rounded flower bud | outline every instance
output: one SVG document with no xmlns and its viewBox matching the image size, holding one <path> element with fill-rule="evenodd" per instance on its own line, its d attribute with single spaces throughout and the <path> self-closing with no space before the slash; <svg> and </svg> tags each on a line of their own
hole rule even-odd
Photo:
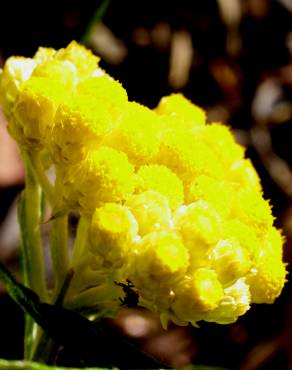
<svg viewBox="0 0 292 370">
<path fill-rule="evenodd" d="M 38 64 L 40 64 L 48 61 L 49 60 L 53 59 L 56 53 L 56 50 L 52 48 L 43 47 L 39 47 L 33 58 L 33 59 L 37 61 Z"/>
<path fill-rule="evenodd" d="M 64 61 L 52 59 L 47 61 L 36 66 L 33 72 L 32 76 L 42 77 L 58 81 L 59 84 L 67 88 L 68 92 L 73 91 L 77 83 L 78 79 L 77 72 L 76 68 L 74 64 L 68 61 Z"/>
<path fill-rule="evenodd" d="M 227 170 L 231 165 L 237 160 L 241 160 L 244 155 L 244 151 L 243 147 L 236 143 L 232 134 L 228 127 L 218 123 L 213 123 L 205 126 L 204 129 L 197 132 L 197 139 L 206 143 L 210 149 L 214 152 L 216 156 L 222 163 Z"/>
<path fill-rule="evenodd" d="M 186 199 L 187 203 L 191 203 L 199 200 L 203 200 L 210 204 L 220 215 L 227 217 L 231 211 L 231 207 L 234 190 L 232 184 L 225 180 L 220 181 L 209 176 L 202 175 L 195 178 L 190 184 L 187 190 L 187 194 Z"/>
<path fill-rule="evenodd" d="M 159 139 L 158 141 L 160 127 L 160 123 L 159 119 L 155 113 L 149 109 L 137 103 L 129 102 L 127 107 L 118 126 L 113 131 L 111 135 L 106 140 L 107 145 L 108 145 L 125 152 L 131 161 L 136 165 L 146 164 L 149 163 L 158 152 L 159 146 Z"/>
<path fill-rule="evenodd" d="M 248 251 L 242 247 L 234 241 L 226 240 L 220 240 L 216 245 L 212 251 L 209 257 L 211 261 L 211 266 L 216 272 L 221 283 L 224 284 L 231 283 L 241 277 L 246 275 L 251 268 L 252 264 Z"/>
<path fill-rule="evenodd" d="M 160 289 L 169 288 L 183 277 L 188 267 L 189 261 L 188 252 L 179 236 L 173 232 L 159 231 L 161 232 L 153 232 L 144 236 L 137 246 L 137 255 L 135 259 L 131 279 L 141 296 L 150 299 L 158 294 Z"/>
<path fill-rule="evenodd" d="M 223 226 L 223 234 L 225 239 L 230 241 L 233 243 L 238 244 L 246 250 L 247 250 L 253 261 L 257 255 L 264 244 L 257 236 L 254 227 L 243 223 L 236 219 L 230 219 L 224 221 Z"/>
<path fill-rule="evenodd" d="M 242 159 L 235 161 L 232 165 L 228 174 L 228 176 L 232 182 L 238 183 L 240 187 L 252 189 L 257 192 L 261 194 L 262 192 L 262 188 L 261 186 L 259 177 L 257 173 L 250 160 L 248 159 Z"/>
<path fill-rule="evenodd" d="M 215 309 L 206 313 L 204 317 L 204 321 L 215 322 L 221 324 L 229 324 L 235 322 L 238 318 L 240 316 L 246 313 L 250 307 L 250 296 L 249 287 L 246 283 L 244 278 L 242 278 L 237 280 L 234 284 L 224 289 L 224 295 L 220 301 L 218 307 Z"/>
<path fill-rule="evenodd" d="M 268 201 L 264 200 L 264 198 L 257 192 L 255 192 L 251 189 L 239 189 L 235 194 L 233 205 L 231 213 L 231 217 L 235 218 L 239 220 L 247 225 L 251 226 L 256 231 L 257 235 L 266 235 L 268 231 L 272 226 L 273 222 L 273 217 L 271 212 L 271 208 Z"/>
<path fill-rule="evenodd" d="M 174 216 L 174 226 L 182 236 L 184 242 L 189 252 L 191 260 L 191 266 L 195 268 L 208 265 L 209 262 L 208 257 L 210 250 L 220 239 L 221 235 L 221 219 L 215 210 L 207 203 L 203 201 L 198 201 L 187 206 L 183 206 L 178 209 Z"/>
<path fill-rule="evenodd" d="M 137 222 L 129 209 L 121 205 L 113 203 L 107 203 L 101 207 L 96 209 L 92 218 L 89 236 L 90 244 L 90 248 L 94 256 L 99 256 L 103 261 L 103 266 L 110 268 L 118 268 L 124 265 L 135 241 L 137 236 L 138 227 Z"/>
<path fill-rule="evenodd" d="M 185 129 L 191 129 L 197 126 L 204 125 L 206 121 L 206 114 L 202 109 L 197 106 L 193 104 L 182 95 L 177 93 L 178 94 L 173 94 L 164 97 L 160 100 L 159 104 L 155 110 L 158 114 L 163 115 L 168 115 L 176 118 L 181 126 Z"/>
<path fill-rule="evenodd" d="M 173 304 L 171 305 L 171 309 L 180 320 L 194 324 L 204 318 L 204 313 L 215 309 L 219 304 L 224 295 L 223 289 L 219 281 L 218 281 L 216 273 L 212 270 L 204 268 L 199 268 L 193 272 L 190 276 L 186 276 L 174 289 L 175 297 Z"/>
<path fill-rule="evenodd" d="M 285 265 L 282 261 L 282 250 L 283 238 L 279 230 L 271 228 L 268 234 L 268 239 L 266 245 L 260 250 L 255 262 L 255 266 L 247 277 L 247 281 L 250 286 L 251 296 L 251 301 L 254 303 L 273 303 L 275 299 L 279 296 L 286 280 L 286 273 Z"/>
<path fill-rule="evenodd" d="M 0 102 L 3 110 L 8 119 L 10 118 L 14 104 L 18 94 L 19 89 L 22 83 L 28 80 L 37 64 L 36 61 L 28 58 L 18 57 L 10 57 L 6 62 L 3 69 L 2 73 L 0 77 Z"/>
<path fill-rule="evenodd" d="M 19 90 L 17 98 L 14 107 L 13 116 L 11 122 L 10 131 L 13 137 L 17 140 L 20 145 L 24 145 L 29 149 L 41 149 L 47 144 L 54 119 L 55 113 L 59 104 L 63 101 L 67 90 L 56 81 L 47 78 L 31 77 L 28 81 L 23 84 Z"/>
<path fill-rule="evenodd" d="M 139 194 L 134 194 L 127 200 L 125 204 L 131 211 L 134 215 L 138 223 L 139 227 L 139 234 L 142 236 L 153 231 L 157 231 L 170 229 L 172 225 L 171 217 L 171 213 L 170 206 L 168 200 L 164 196 L 159 193 L 155 191 L 150 190 Z"/>
<path fill-rule="evenodd" d="M 126 105 L 128 102 L 127 92 L 118 81 L 116 81 L 108 75 L 104 73 L 103 75 L 96 77 L 91 77 L 81 81 L 78 86 L 78 94 L 94 96 L 95 98 L 100 100 L 100 104 L 105 104 L 111 112 L 114 118 L 114 119 L 118 119 L 124 112 L 127 107 Z"/>
<path fill-rule="evenodd" d="M 59 109 L 57 110 L 51 136 L 51 153 L 53 160 L 56 164 L 63 165 L 74 164 L 86 158 L 88 152 L 93 149 L 98 147 L 105 135 L 109 133 L 114 125 L 114 122 L 111 113 L 105 105 L 92 96 L 85 95 L 83 96 L 73 96 L 65 103 L 60 105 Z"/>
<path fill-rule="evenodd" d="M 157 163 L 165 165 L 178 175 L 183 181 L 185 186 L 199 175 L 207 175 L 219 179 L 224 179 L 224 170 L 222 165 L 210 147 L 202 141 L 198 140 L 195 134 L 177 129 L 177 130 L 164 131 L 161 135 L 161 141 L 159 153 L 157 154 L 156 159 Z"/>
<path fill-rule="evenodd" d="M 101 147 L 96 150 L 88 153 L 87 157 L 74 168 L 68 170 L 64 184 L 64 194 L 65 200 L 70 207 L 78 209 L 85 214 L 92 214 L 95 208 L 104 203 L 109 202 L 121 202 L 127 199 L 133 192 L 135 184 L 135 179 L 133 166 L 129 162 L 126 155 L 123 153 L 108 147 Z"/>
<path fill-rule="evenodd" d="M 54 57 L 59 60 L 68 61 L 72 62 L 75 66 L 78 72 L 79 78 L 86 78 L 92 76 L 96 70 L 100 58 L 92 54 L 92 52 L 76 42 L 77 41 L 72 41 L 67 47 L 59 50 L 57 52 Z"/>
<path fill-rule="evenodd" d="M 165 196 L 169 201 L 171 208 L 175 209 L 182 205 L 184 196 L 183 190 L 183 186 L 181 181 L 176 174 L 166 167 L 161 165 L 144 165 L 146 166 L 141 166 L 137 174 L 138 176 L 137 182 L 138 184 L 136 190 L 137 191 L 153 190 L 158 192 Z"/>
</svg>

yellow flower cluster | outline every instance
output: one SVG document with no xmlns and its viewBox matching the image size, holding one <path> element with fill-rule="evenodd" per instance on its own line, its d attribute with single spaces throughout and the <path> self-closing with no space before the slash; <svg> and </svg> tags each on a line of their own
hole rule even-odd
<svg viewBox="0 0 292 370">
<path fill-rule="evenodd" d="M 58 51 L 41 47 L 32 59 L 13 57 L 7 61 L 2 72 L 0 84 L 0 102 L 9 121 L 9 131 L 23 150 L 35 153 L 46 151 L 59 176 L 58 196 L 62 198 L 59 206 L 64 211 L 78 211 L 87 223 L 87 239 L 79 258 L 74 264 L 75 272 L 67 304 L 72 307 L 96 307 L 109 313 L 119 309 L 122 299 L 126 304 L 131 292 L 139 298 L 138 304 L 160 314 L 164 327 L 170 320 L 180 325 L 194 324 L 201 320 L 225 324 L 233 322 L 247 311 L 252 303 L 272 303 L 279 295 L 285 282 L 286 271 L 282 259 L 283 238 L 280 231 L 274 227 L 270 204 L 263 197 L 259 179 L 250 161 L 244 158 L 244 149 L 236 143 L 229 129 L 220 123 L 207 124 L 204 111 L 179 94 L 173 94 L 162 98 L 156 109 L 151 110 L 137 103 L 128 101 L 127 95 L 121 84 L 110 77 L 98 65 L 98 58 L 73 41 L 69 46 Z"/>
</svg>

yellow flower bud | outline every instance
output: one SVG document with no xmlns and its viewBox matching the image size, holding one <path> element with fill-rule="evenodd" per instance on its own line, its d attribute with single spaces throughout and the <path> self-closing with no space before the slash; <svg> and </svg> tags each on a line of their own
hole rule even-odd
<svg viewBox="0 0 292 370">
<path fill-rule="evenodd" d="M 236 219 L 226 220 L 223 224 L 223 232 L 224 238 L 229 240 L 233 243 L 239 243 L 240 246 L 247 250 L 253 260 L 258 253 L 262 245 L 261 239 L 257 238 L 256 232 L 252 225 L 247 225 L 243 223 Z"/>
<path fill-rule="evenodd" d="M 10 118 L 14 104 L 18 94 L 19 89 L 22 83 L 29 79 L 36 65 L 36 61 L 28 58 L 18 57 L 10 57 L 6 62 L 3 69 L 2 73 L 0 77 L 0 102 L 3 110 L 8 119 Z"/>
<path fill-rule="evenodd" d="M 40 64 L 48 61 L 49 60 L 53 59 L 56 53 L 56 50 L 52 48 L 43 47 L 39 47 L 33 58 L 33 59 L 37 61 L 38 64 Z"/>
<path fill-rule="evenodd" d="M 159 146 L 159 139 L 158 141 L 160 127 L 160 123 L 159 119 L 155 113 L 149 109 L 137 103 L 129 102 L 122 118 L 118 126 L 113 131 L 111 136 L 107 138 L 106 143 L 108 145 L 125 152 L 128 156 L 131 162 L 137 165 L 149 163 L 158 152 Z"/>
<path fill-rule="evenodd" d="M 142 236 L 150 232 L 170 229 L 172 225 L 171 217 L 171 213 L 170 206 L 168 200 L 164 196 L 159 193 L 155 191 L 150 190 L 142 193 L 133 195 L 127 200 L 125 204 L 131 211 L 134 215 L 138 223 L 139 227 L 139 234 Z"/>
<path fill-rule="evenodd" d="M 165 165 L 178 175 L 183 181 L 185 186 L 193 179 L 200 175 L 208 175 L 217 179 L 224 179 L 224 171 L 223 167 L 211 148 L 206 145 L 203 141 L 197 139 L 197 135 L 189 132 L 180 130 L 176 130 L 166 131 L 162 133 L 160 149 L 156 157 L 157 163 Z"/>
<path fill-rule="evenodd" d="M 205 321 L 214 322 L 221 324 L 227 324 L 235 322 L 238 318 L 240 316 L 246 313 L 250 307 L 250 296 L 249 287 L 246 283 L 244 278 L 242 278 L 237 280 L 234 284 L 224 290 L 224 296 L 221 300 L 217 308 L 212 311 L 206 312 L 204 319 Z"/>
<path fill-rule="evenodd" d="M 204 111 L 200 108 L 192 103 L 188 100 L 181 94 L 173 94 L 164 97 L 160 100 L 159 104 L 155 110 L 158 114 L 163 115 L 168 115 L 176 118 L 179 124 L 183 126 L 184 129 L 191 129 L 197 126 L 204 125 L 206 121 L 206 115 Z"/>
<path fill-rule="evenodd" d="M 221 219 L 217 212 L 207 203 L 203 201 L 199 201 L 186 206 L 180 207 L 174 215 L 174 226 L 179 231 L 183 238 L 183 240 L 189 252 L 191 260 L 191 265 L 194 269 L 200 266 L 205 266 L 209 264 L 208 256 L 211 247 L 212 247 L 220 240 L 221 234 Z"/>
<path fill-rule="evenodd" d="M 189 189 L 187 189 L 187 194 L 186 199 L 187 203 L 191 203 L 199 200 L 203 200 L 212 205 L 217 212 L 221 215 L 227 217 L 231 210 L 231 206 L 234 190 L 234 188 L 231 183 L 223 180 L 219 181 L 209 176 L 202 175 L 197 177 L 191 182 L 190 181 Z"/>
<path fill-rule="evenodd" d="M 204 317 L 204 313 L 214 309 L 219 305 L 220 301 L 224 296 L 223 288 L 218 280 L 215 272 L 209 269 L 201 268 L 194 271 L 191 276 L 187 276 L 174 288 L 175 299 L 171 307 L 173 311 L 179 319 L 195 324 Z"/>
<path fill-rule="evenodd" d="M 228 176 L 232 182 L 234 182 L 238 183 L 240 187 L 252 189 L 257 192 L 261 193 L 262 192 L 262 188 L 261 186 L 259 177 L 254 168 L 250 160 L 248 159 L 242 159 L 234 162 L 231 167 Z"/>
<path fill-rule="evenodd" d="M 216 245 L 212 251 L 209 257 L 211 261 L 211 266 L 216 272 L 221 283 L 224 284 L 231 283 L 241 277 L 246 275 L 250 269 L 252 265 L 250 257 L 248 251 L 242 247 L 234 241 L 226 240 L 220 240 Z"/>
<path fill-rule="evenodd" d="M 92 149 L 97 148 L 103 139 L 111 130 L 114 124 L 111 114 L 107 107 L 92 96 L 85 95 L 83 96 L 72 96 L 68 101 L 61 105 L 57 111 L 51 137 L 51 154 L 54 162 L 60 165 L 74 164 L 82 160 L 86 157 L 88 152 Z"/>
<path fill-rule="evenodd" d="M 103 261 L 103 266 L 110 268 L 119 268 L 124 265 L 135 241 L 137 236 L 138 227 L 137 222 L 129 209 L 121 205 L 113 203 L 107 203 L 101 207 L 96 209 L 92 218 L 90 232 L 89 236 L 90 240 L 90 248 L 93 254 L 99 256 Z"/>
<path fill-rule="evenodd" d="M 250 286 L 251 296 L 252 303 L 273 303 L 275 299 L 279 296 L 286 280 L 286 273 L 285 265 L 282 261 L 282 249 L 283 239 L 279 230 L 272 228 L 269 230 L 267 243 L 259 252 L 255 265 L 251 272 L 247 277 L 247 281 Z"/>
<path fill-rule="evenodd" d="M 32 74 L 32 76 L 41 77 L 52 79 L 58 81 L 60 85 L 62 85 L 67 88 L 69 93 L 74 89 L 78 81 L 77 71 L 75 65 L 68 61 L 64 61 L 52 59 L 41 64 L 37 65 Z"/>
<path fill-rule="evenodd" d="M 105 104 L 111 112 L 114 118 L 118 119 L 127 107 L 126 105 L 128 102 L 127 92 L 118 81 L 116 81 L 108 75 L 104 73 L 104 74 L 98 77 L 92 77 L 81 81 L 78 86 L 78 94 L 94 96 L 95 98 L 100 100 L 100 104 Z"/>
<path fill-rule="evenodd" d="M 250 189 L 239 189 L 236 193 L 234 199 L 233 205 L 231 213 L 231 217 L 235 218 L 248 225 L 255 229 L 257 235 L 263 235 L 267 233 L 268 229 L 272 226 L 273 222 L 273 217 L 271 212 L 271 208 L 268 201 L 264 200 L 261 194 Z"/>
<path fill-rule="evenodd" d="M 228 127 L 218 123 L 212 123 L 204 127 L 204 130 L 200 130 L 197 132 L 198 140 L 202 140 L 204 142 L 213 150 L 217 157 L 224 165 L 227 170 L 231 165 L 237 160 L 242 159 L 244 155 L 244 151 L 243 147 L 237 144 L 233 136 Z"/>
<path fill-rule="evenodd" d="M 189 261 L 188 253 L 181 239 L 176 233 L 162 231 L 160 232 L 153 232 L 144 236 L 137 246 L 137 255 L 135 259 L 131 279 L 135 286 L 138 290 L 142 297 L 145 296 L 149 298 L 152 296 L 157 296 L 158 290 L 170 287 L 183 277 L 188 267 Z"/>
<path fill-rule="evenodd" d="M 126 155 L 123 153 L 108 147 L 100 147 L 99 149 L 89 152 L 86 158 L 77 165 L 76 168 L 69 168 L 65 178 L 64 187 L 64 196 L 68 206 L 74 208 L 85 214 L 92 214 L 95 208 L 106 202 L 121 202 L 127 199 L 133 192 L 135 184 L 135 179 L 133 166 L 129 162 Z"/>
<path fill-rule="evenodd" d="M 183 191 L 183 186 L 181 181 L 176 174 L 166 167 L 161 165 L 144 165 L 146 166 L 141 166 L 138 172 L 138 183 L 136 191 L 143 191 L 151 189 L 160 193 L 166 197 L 169 201 L 171 208 L 175 209 L 181 205 L 182 205 L 184 196 Z"/>
<path fill-rule="evenodd" d="M 56 81 L 45 78 L 31 77 L 28 81 L 23 84 L 19 90 L 10 127 L 10 134 L 16 139 L 20 145 L 24 145 L 29 149 L 42 149 L 48 142 L 50 131 L 52 127 L 55 113 L 60 102 L 64 100 L 64 96 L 66 96 L 66 89 L 63 87 Z"/>
<path fill-rule="evenodd" d="M 72 41 L 66 48 L 58 50 L 55 56 L 56 59 L 61 60 L 68 61 L 72 62 L 75 66 L 78 72 L 79 78 L 86 78 L 92 76 L 96 70 L 100 58 L 92 54 L 93 53 L 75 41 Z"/>
</svg>

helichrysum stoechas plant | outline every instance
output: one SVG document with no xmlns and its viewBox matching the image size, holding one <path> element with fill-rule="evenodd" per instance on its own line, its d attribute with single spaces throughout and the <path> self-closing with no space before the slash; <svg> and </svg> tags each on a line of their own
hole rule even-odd
<svg viewBox="0 0 292 370">
<path fill-rule="evenodd" d="M 55 298 L 68 271 L 73 270 L 74 274 L 64 298 L 64 306 L 83 312 L 114 315 L 122 304 L 129 304 L 129 285 L 137 299 L 137 304 L 159 314 L 164 328 L 170 320 L 180 325 L 194 324 L 201 320 L 225 324 L 234 322 L 249 309 L 251 303 L 272 303 L 279 295 L 285 282 L 286 271 L 282 259 L 283 236 L 274 226 L 270 203 L 264 199 L 259 179 L 250 161 L 244 158 L 244 150 L 234 139 L 229 129 L 220 123 L 206 123 L 206 113 L 179 93 L 163 97 L 154 110 L 128 100 L 126 90 L 98 66 L 98 58 L 73 41 L 69 46 L 58 51 L 41 47 L 32 59 L 16 57 L 8 59 L 2 72 L 0 84 L 1 103 L 8 120 L 8 130 L 18 143 L 30 173 L 35 174 L 52 208 L 52 257 L 55 270 Z M 67 216 L 70 211 L 79 212 L 80 218 L 73 254 L 69 262 L 66 238 Z M 45 287 L 35 286 L 45 299 L 50 300 Z M 55 181 L 48 180 L 46 171 L 54 169 Z M 39 258 L 38 252 L 29 252 L 29 258 Z M 41 277 L 31 274 L 28 284 Z"/>
</svg>

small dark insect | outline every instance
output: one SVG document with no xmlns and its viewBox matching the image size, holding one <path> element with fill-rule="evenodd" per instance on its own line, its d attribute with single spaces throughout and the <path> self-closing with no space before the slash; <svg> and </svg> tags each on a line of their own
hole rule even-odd
<svg viewBox="0 0 292 370">
<path fill-rule="evenodd" d="M 136 307 L 138 304 L 139 299 L 139 295 L 134 289 L 134 284 L 128 279 L 126 280 L 127 284 L 122 283 L 118 282 L 115 282 L 115 284 L 121 287 L 122 287 L 123 291 L 125 294 L 125 298 L 119 298 L 122 306 L 126 306 L 130 308 Z"/>
</svg>

